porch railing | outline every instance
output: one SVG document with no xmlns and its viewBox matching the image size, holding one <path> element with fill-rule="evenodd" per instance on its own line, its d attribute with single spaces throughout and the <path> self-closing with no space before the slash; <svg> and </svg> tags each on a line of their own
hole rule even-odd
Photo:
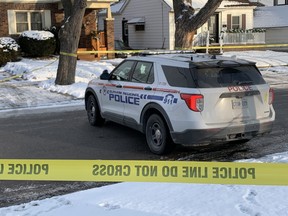
<svg viewBox="0 0 288 216">
<path fill-rule="evenodd" d="M 244 33 L 223 33 L 223 44 L 244 44 L 265 44 L 265 32 L 254 32 L 248 33 L 250 32 L 246 32 Z"/>
<path fill-rule="evenodd" d="M 265 32 L 250 32 L 252 33 L 246 32 L 242 32 L 240 33 L 222 33 L 219 37 L 219 43 L 225 45 L 250 44 L 265 44 Z M 210 43 L 213 43 L 213 39 L 212 41 L 210 37 L 209 39 L 209 34 L 208 32 L 204 32 L 199 34 L 195 37 L 193 42 L 193 46 L 207 46 L 207 42 L 210 41 Z"/>
</svg>

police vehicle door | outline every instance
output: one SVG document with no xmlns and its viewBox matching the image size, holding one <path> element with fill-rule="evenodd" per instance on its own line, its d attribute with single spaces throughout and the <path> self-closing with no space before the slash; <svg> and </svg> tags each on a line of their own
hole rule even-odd
<svg viewBox="0 0 288 216">
<path fill-rule="evenodd" d="M 132 69 L 135 63 L 134 61 L 125 61 L 122 63 L 114 69 L 111 73 L 110 79 L 108 81 L 103 87 L 102 93 L 102 107 L 101 107 L 103 115 L 105 118 L 118 122 L 123 123 L 123 117 L 124 105 L 126 102 L 125 96 L 123 93 L 123 83 L 129 82 L 128 81 L 130 76 L 130 72 Z"/>
<path fill-rule="evenodd" d="M 154 91 L 152 91 L 154 86 L 153 87 L 154 79 L 154 70 L 153 63 L 151 62 L 138 61 L 134 69 L 130 79 L 131 81 L 130 83 L 126 83 L 123 87 L 123 99 L 125 100 L 124 107 L 124 124 L 133 127 L 139 124 L 141 112 L 146 104 L 153 99 Z"/>
</svg>

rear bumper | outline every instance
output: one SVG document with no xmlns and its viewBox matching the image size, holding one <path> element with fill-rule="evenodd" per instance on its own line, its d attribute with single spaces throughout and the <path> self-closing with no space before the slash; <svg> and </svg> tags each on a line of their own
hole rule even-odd
<svg viewBox="0 0 288 216">
<path fill-rule="evenodd" d="M 174 142 L 174 143 L 188 145 L 207 143 L 220 142 L 226 142 L 230 141 L 239 140 L 250 139 L 254 137 L 263 135 L 271 132 L 273 127 L 273 122 L 267 122 L 265 123 L 261 123 L 239 126 L 235 126 L 222 128 L 218 128 L 199 130 L 186 130 L 182 132 L 171 132 L 171 136 Z"/>
</svg>

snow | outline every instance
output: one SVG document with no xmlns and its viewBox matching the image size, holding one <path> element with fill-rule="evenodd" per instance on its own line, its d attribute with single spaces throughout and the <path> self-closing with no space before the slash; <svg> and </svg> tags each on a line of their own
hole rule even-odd
<svg viewBox="0 0 288 216">
<path fill-rule="evenodd" d="M 232 6 L 245 5 L 249 6 L 249 2 L 243 3 L 243 1 L 233 0 L 223 0 L 219 7 L 220 9 L 223 8 L 227 7 L 227 6 L 231 7 Z M 198 9 L 202 8 L 207 2 L 207 0 L 193 0 L 192 3 L 193 8 Z"/>
<path fill-rule="evenodd" d="M 54 37 L 54 36 L 51 32 L 47 31 L 40 31 L 37 30 L 33 31 L 25 31 L 21 33 L 21 36 L 30 38 L 38 40 L 47 40 Z"/>
<path fill-rule="evenodd" d="M 13 38 L 7 37 L 0 37 L 0 48 L 2 48 L 10 50 L 18 51 L 19 47 L 19 46 Z"/>
<path fill-rule="evenodd" d="M 205 216 L 228 216 L 232 215 L 237 216 L 284 216 L 288 215 L 288 203 L 287 199 L 288 187 L 282 186 L 227 185 L 190 184 L 168 183 L 139 183 L 125 182 L 87 190 L 61 196 L 56 196 L 51 198 L 9 207 L 0 208 L 0 216 L 59 216 L 65 215 L 74 216 L 83 215 L 88 216 L 92 215 L 111 216 Z M 88 81 L 98 76 L 105 69 L 111 71 L 122 59 L 109 60 L 97 62 L 77 61 L 76 83 L 69 86 L 59 86 L 54 84 L 58 62 L 58 57 L 46 59 L 24 59 L 19 62 L 10 62 L 5 66 L 0 68 L 0 74 L 23 75 L 24 80 L 10 80 L 4 84 L 11 85 L 22 83 L 26 85 L 37 85 L 43 91 L 52 91 L 75 96 L 79 98 L 83 98 Z M 265 79 L 275 88 L 288 88 L 288 53 L 268 51 L 241 51 L 237 52 L 225 52 L 225 56 L 234 56 L 257 62 Z M 243 160 L 236 162 L 271 163 L 288 163 L 288 152 L 283 152 L 255 159 Z M 42 94 L 35 94 L 37 97 L 42 97 Z M 17 104 L 17 97 L 12 98 Z M 0 110 L 4 105 L 0 103 Z M 9 90 L 5 94 L 9 94 Z"/>
<path fill-rule="evenodd" d="M 288 5 L 284 5 L 282 6 L 262 7 L 260 7 L 255 10 L 254 21 L 254 27 L 257 28 L 262 28 L 281 27 L 288 27 L 288 21 L 287 17 Z"/>
<path fill-rule="evenodd" d="M 250 2 L 258 2 L 264 4 L 266 6 L 273 6 L 273 1 L 275 0 L 250 0 Z"/>
</svg>

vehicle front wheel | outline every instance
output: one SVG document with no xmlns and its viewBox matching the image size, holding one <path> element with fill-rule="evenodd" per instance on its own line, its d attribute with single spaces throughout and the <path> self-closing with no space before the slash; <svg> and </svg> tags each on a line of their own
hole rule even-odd
<svg viewBox="0 0 288 216">
<path fill-rule="evenodd" d="M 90 124 L 90 125 L 95 126 L 100 126 L 104 124 L 105 120 L 105 119 L 101 117 L 99 106 L 94 96 L 92 95 L 91 94 L 88 98 L 87 103 L 87 112 L 88 120 Z"/>
<path fill-rule="evenodd" d="M 146 131 L 145 129 L 146 135 L 146 141 L 151 151 L 152 152 L 156 154 L 161 155 L 167 153 L 169 153 L 173 148 L 174 144 L 170 136 L 169 131 L 165 123 L 162 118 L 158 115 L 154 114 L 149 117 L 149 118 L 146 124 Z"/>
</svg>

